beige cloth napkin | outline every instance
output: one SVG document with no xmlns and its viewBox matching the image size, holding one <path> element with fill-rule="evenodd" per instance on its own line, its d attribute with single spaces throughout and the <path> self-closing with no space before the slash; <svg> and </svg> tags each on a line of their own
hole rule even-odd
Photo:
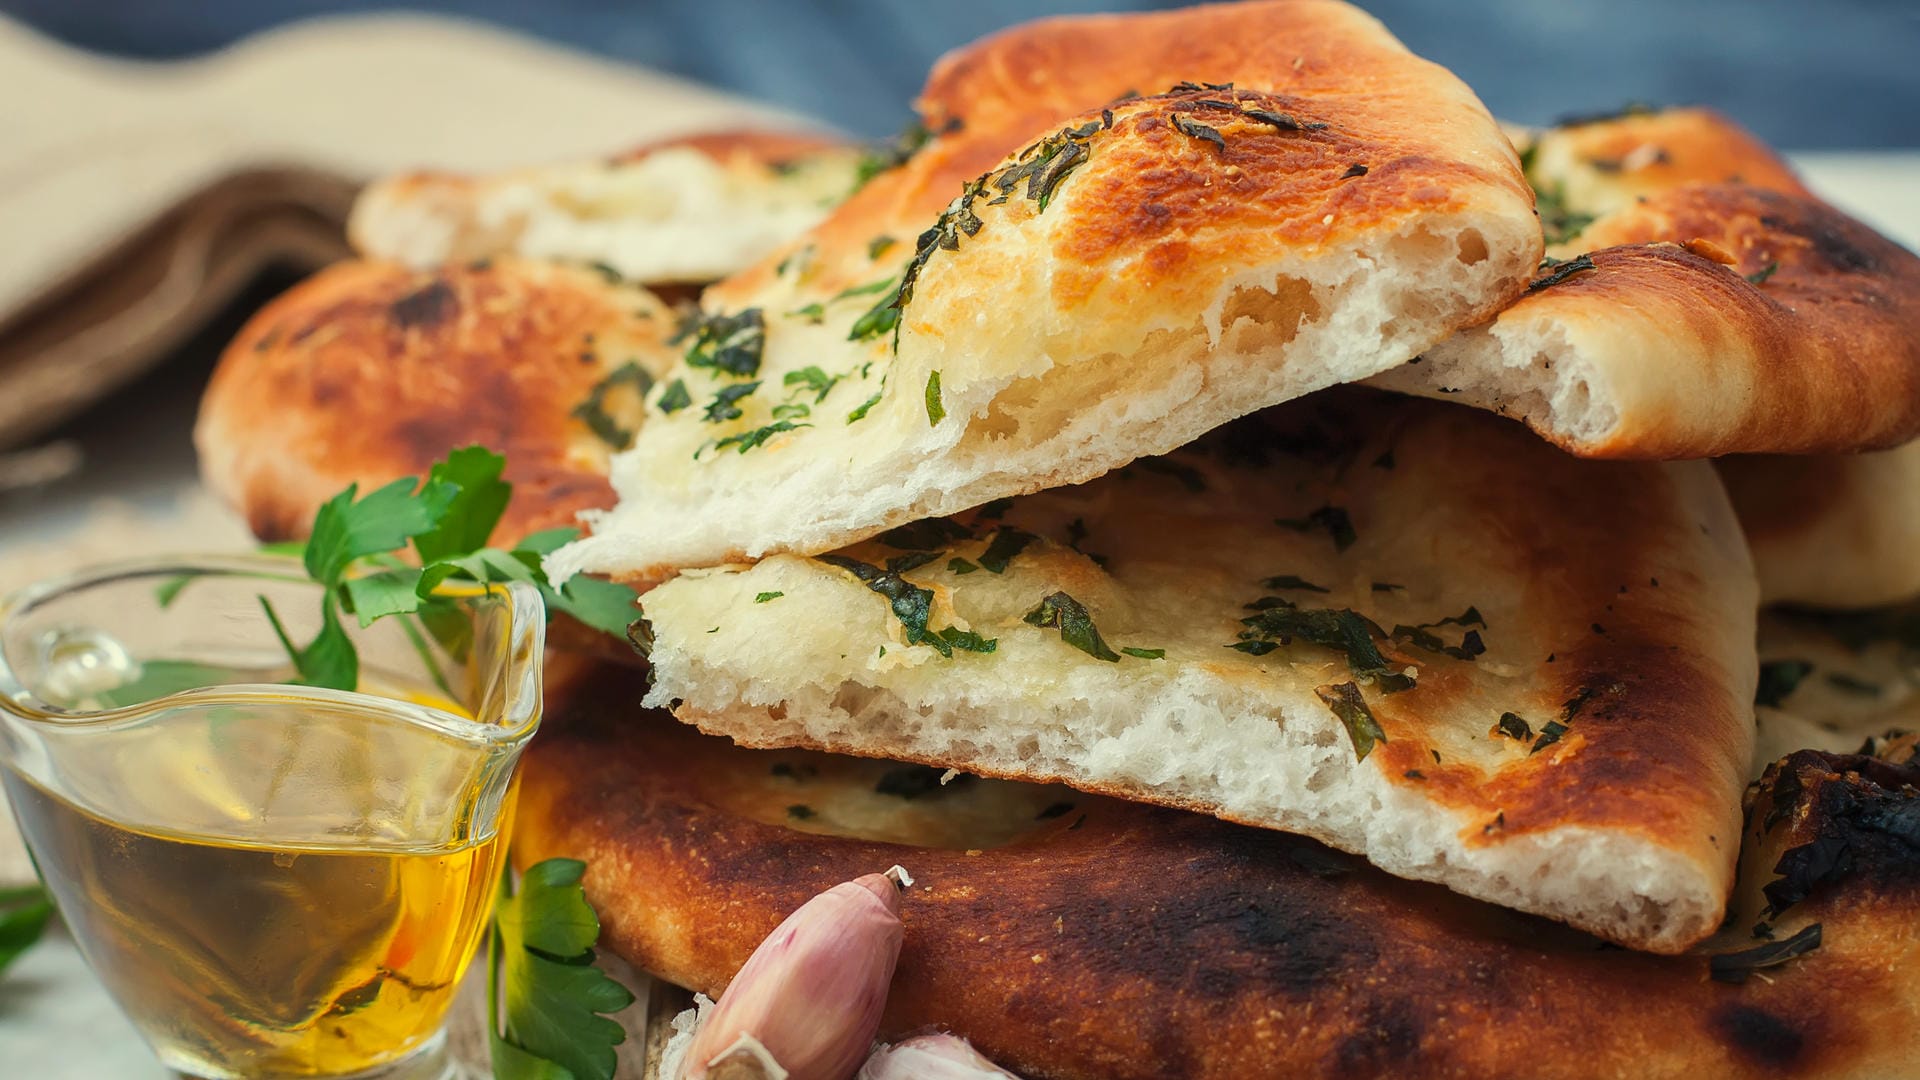
<svg viewBox="0 0 1920 1080">
<path fill-rule="evenodd" d="M 794 115 L 684 82 L 454 19 L 409 15 L 354 15 L 296 23 L 192 61 L 159 64 L 108 59 L 73 50 L 0 16 L 0 98 L 20 106 L 0 109 L 0 231 L 8 253 L 0 262 L 0 450 L 23 445 L 157 363 L 269 263 L 311 269 L 345 255 L 343 221 L 358 185 L 372 177 L 414 168 L 484 171 L 609 153 L 679 132 L 734 127 L 788 130 L 806 125 Z"/>
</svg>

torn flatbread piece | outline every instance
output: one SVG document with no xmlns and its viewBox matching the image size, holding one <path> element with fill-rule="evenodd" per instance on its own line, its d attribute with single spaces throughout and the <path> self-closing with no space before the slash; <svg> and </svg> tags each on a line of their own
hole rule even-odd
<svg viewBox="0 0 1920 1080">
<path fill-rule="evenodd" d="M 708 282 L 743 269 L 813 225 L 852 190 L 861 164 L 857 150 L 820 137 L 742 131 L 709 133 L 663 140 L 605 160 L 537 167 L 478 177 L 432 172 L 404 174 L 374 182 L 357 199 L 349 223 L 349 239 L 361 254 L 422 270 L 505 255 L 595 265 L 610 274 L 649 285 Z"/>
<path fill-rule="evenodd" d="M 1920 444 L 1918 440 L 1888 451 L 1841 455 L 1759 455 L 1726 457 L 1716 462 L 1753 552 L 1765 604 L 1793 604 L 1834 609 L 1872 608 L 1920 599 Z"/>
<path fill-rule="evenodd" d="M 1529 176 L 1538 189 L 1549 258 L 1523 297 L 1486 325 L 1472 328 L 1377 381 L 1378 385 L 1455 400 L 1521 418 L 1543 436 L 1581 456 L 1664 460 L 1744 453 L 1845 453 L 1896 446 L 1920 434 L 1920 258 L 1810 194 L 1748 135 L 1713 115 L 1689 112 L 1670 122 L 1638 116 L 1580 125 L 1572 133 L 1543 135 L 1530 156 Z"/>
<path fill-rule="evenodd" d="M 619 507 L 588 519 L 593 536 L 554 555 L 552 572 L 596 571 L 649 582 L 672 570 L 780 551 L 822 552 L 898 525 L 1030 491 L 1084 481 L 1136 458 L 1165 452 L 1240 414 L 1392 367 L 1514 299 L 1540 255 L 1530 196 L 1510 145 L 1469 89 L 1442 69 L 1410 54 L 1370 16 L 1333 0 L 1276 0 L 1135 16 L 1048 20 L 1000 34 L 943 61 L 920 104 L 935 136 L 903 165 L 881 175 L 782 255 L 706 292 L 702 317 L 683 331 L 684 361 L 661 386 L 636 445 L 613 465 Z"/>
<path fill-rule="evenodd" d="M 774 555 L 752 566 L 686 573 L 645 595 L 656 704 L 672 704 L 679 718 L 751 746 L 800 746 L 914 761 L 1161 803 L 1315 837 L 1401 875 L 1563 921 L 1636 948 L 1677 952 L 1717 927 L 1730 882 L 1739 801 L 1752 754 L 1755 581 L 1738 527 L 1710 465 L 1591 463 L 1565 456 L 1513 424 L 1473 410 L 1363 392 L 1299 402 L 1219 430 L 1192 446 L 1083 485 L 995 503 L 963 517 L 921 521 L 820 558 Z"/>
<path fill-rule="evenodd" d="M 882 1037 L 934 1026 L 963 1035 L 1003 1067 L 1050 1080 L 1241 1080 L 1248 1077 L 1532 1080 L 1913 1077 L 1912 1030 L 1920 1023 L 1919 850 L 1911 839 L 1920 770 L 1896 760 L 1800 754 L 1755 791 L 1736 921 L 1693 954 L 1667 957 L 1624 951 L 1548 922 L 1391 877 L 1305 838 L 1057 789 L 943 775 L 939 769 L 800 751 L 741 749 L 634 706 L 642 677 L 602 670 L 583 682 L 558 671 L 549 684 L 548 726 L 526 754 L 513 856 L 523 865 L 558 856 L 586 859 L 585 889 L 602 921 L 604 946 L 663 979 L 717 996 L 766 933 L 819 889 L 899 863 L 916 881 L 900 898 L 906 933 Z M 1773 884 L 1784 909 L 1763 917 Z"/>
<path fill-rule="evenodd" d="M 224 352 L 202 402 L 194 436 L 204 482 L 245 517 L 256 536 L 269 541 L 303 537 L 319 505 L 351 483 L 369 489 L 402 476 L 419 476 L 453 449 L 477 443 L 503 455 L 515 495 L 495 532 L 505 544 L 541 529 L 570 525 L 581 510 L 611 504 L 606 468 L 609 455 L 626 445 L 643 414 L 642 397 L 667 366 L 675 316 L 654 294 L 583 267 L 503 257 L 485 263 L 416 271 L 392 263 L 357 261 L 338 264 L 297 285 L 255 314 Z"/>
</svg>

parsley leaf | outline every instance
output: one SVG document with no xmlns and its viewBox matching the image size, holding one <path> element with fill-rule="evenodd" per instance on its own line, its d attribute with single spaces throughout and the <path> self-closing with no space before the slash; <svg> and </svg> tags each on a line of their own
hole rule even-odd
<svg viewBox="0 0 1920 1080">
<path fill-rule="evenodd" d="M 432 466 L 424 483 L 408 477 L 397 480 L 356 501 L 354 485 L 322 504 L 301 554 L 309 575 L 324 588 L 319 634 L 303 648 L 294 643 L 268 600 L 260 598 L 266 615 L 292 661 L 300 684 L 348 690 L 358 687 L 358 652 L 341 621 L 342 614 L 354 614 L 362 628 L 383 617 L 396 616 L 444 689 L 446 685 L 419 629 L 423 627 L 456 660 L 464 659 L 471 644 L 472 626 L 456 605 L 433 592 L 450 578 L 487 584 L 521 580 L 539 588 L 550 614 L 560 610 L 603 632 L 621 637 L 636 615 L 636 593 L 629 587 L 580 575 L 556 588 L 541 568 L 541 558 L 578 535 L 576 528 L 553 529 L 534 534 L 510 551 L 484 546 L 504 513 L 513 489 L 503 478 L 505 459 L 477 445 L 451 451 L 446 459 Z M 421 561 L 417 569 L 392 556 L 410 540 Z"/>
<path fill-rule="evenodd" d="M 754 393 L 761 385 L 759 381 L 731 385 L 721 388 L 705 409 L 705 422 L 716 423 L 736 419 L 743 415 L 742 410 L 736 406 L 739 400 Z"/>
<path fill-rule="evenodd" d="M 36 885 L 0 890 L 0 973 L 39 939 L 52 917 L 54 909 L 50 898 L 42 887 Z"/>
<path fill-rule="evenodd" d="M 1318 530 L 1325 530 L 1333 541 L 1337 552 L 1343 552 L 1357 540 L 1357 535 L 1347 511 L 1341 507 L 1329 505 L 1318 508 L 1301 518 L 1275 519 L 1276 525 L 1302 533 Z"/>
<path fill-rule="evenodd" d="M 626 1040 L 623 1027 L 605 1015 L 623 1010 L 635 1000 L 633 993 L 591 964 L 600 925 L 579 884 L 586 865 L 574 859 L 548 859 L 526 870 L 519 895 L 513 893 L 510 874 L 502 878 L 489 949 L 489 1015 L 500 1018 L 501 1028 L 489 1030 L 495 1074 L 502 1080 L 552 1080 L 563 1075 L 574 1080 L 611 1080 L 618 1066 L 615 1047 Z"/>
<path fill-rule="evenodd" d="M 845 556 L 830 554 L 815 557 L 819 561 L 851 573 L 871 590 L 888 599 L 891 610 L 906 630 L 906 639 L 909 644 L 925 644 L 950 659 L 955 649 L 983 653 L 993 652 L 997 647 L 997 639 L 986 639 L 973 632 L 960 630 L 951 626 L 935 631 L 928 628 L 933 596 L 932 590 L 917 586 L 903 577 L 903 573 L 938 557 L 937 553 L 924 552 L 890 560 L 886 570 Z"/>
<path fill-rule="evenodd" d="M 881 391 L 876 393 L 849 413 L 846 422 L 851 424 L 864 418 L 874 405 L 878 404 L 882 396 Z"/>
<path fill-rule="evenodd" d="M 691 405 L 691 396 L 683 380 L 677 378 L 670 382 L 655 403 L 662 413 L 670 415 Z"/>
<path fill-rule="evenodd" d="M 1121 658 L 1103 640 L 1086 608 L 1065 592 L 1055 592 L 1042 599 L 1038 605 L 1023 618 L 1027 624 L 1043 628 L 1057 628 L 1064 642 L 1101 661 L 1116 662 Z"/>
<path fill-rule="evenodd" d="M 1302 609 L 1277 596 L 1257 602 L 1258 613 L 1241 620 L 1247 628 L 1239 634 L 1240 640 L 1230 647 L 1259 657 L 1298 638 L 1345 654 L 1351 672 L 1358 677 L 1376 679 L 1386 693 L 1413 688 L 1413 678 L 1392 669 L 1373 639 L 1382 635 L 1379 626 L 1351 609 Z"/>
<path fill-rule="evenodd" d="M 450 452 L 446 459 L 431 466 L 423 494 L 442 509 L 431 529 L 413 535 L 413 546 L 424 563 L 483 548 L 507 506 L 513 488 L 502 479 L 506 459 L 479 446 L 471 446 Z"/>
<path fill-rule="evenodd" d="M 1760 706 L 1779 707 L 1797 688 L 1800 683 L 1813 671 L 1814 665 L 1804 660 L 1767 661 L 1760 665 L 1755 704 Z"/>
<path fill-rule="evenodd" d="M 758 374 L 765 342 L 764 312 L 758 308 L 749 308 L 732 315 L 696 312 L 671 341 L 675 343 L 692 338 L 685 358 L 689 367 L 710 368 L 736 377 L 747 378 Z"/>
<path fill-rule="evenodd" d="M 1012 559 L 1038 538 L 1034 535 L 1011 526 L 1002 526 L 995 531 L 987 547 L 978 558 L 978 566 L 996 574 L 1003 573 Z"/>
<path fill-rule="evenodd" d="M 930 373 L 925 390 L 925 403 L 930 426 L 939 424 L 947 416 L 942 397 L 940 372 L 936 370 Z"/>
<path fill-rule="evenodd" d="M 1389 741 L 1383 730 L 1365 702 L 1356 683 L 1349 681 L 1344 683 L 1317 687 L 1315 693 L 1342 723 L 1350 736 L 1358 761 L 1364 761 L 1376 743 Z"/>
</svg>

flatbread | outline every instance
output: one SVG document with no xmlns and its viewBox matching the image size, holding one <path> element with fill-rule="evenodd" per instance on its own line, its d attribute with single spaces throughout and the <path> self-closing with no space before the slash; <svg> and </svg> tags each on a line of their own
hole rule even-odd
<svg viewBox="0 0 1920 1080">
<path fill-rule="evenodd" d="M 1479 411 L 1363 392 L 1314 398 L 1231 425 L 1192 446 L 1079 487 L 1029 495 L 962 518 L 922 522 L 820 559 L 780 554 L 750 566 L 684 574 L 644 596 L 655 681 L 648 704 L 672 703 L 679 718 L 753 746 L 806 746 L 1075 786 L 1301 833 L 1364 856 L 1388 871 L 1573 924 L 1633 947 L 1675 952 L 1706 936 L 1721 920 L 1752 736 L 1754 578 L 1736 523 L 1709 466 L 1582 463 Z"/>
<path fill-rule="evenodd" d="M 531 168 L 478 178 L 430 171 L 405 174 L 374 182 L 357 199 L 349 224 L 349 240 L 362 255 L 422 269 L 504 255 L 598 265 L 627 279 L 648 284 L 708 282 L 742 269 L 811 226 L 853 189 L 860 158 L 855 150 L 826 138 L 737 130 L 666 139 L 604 160 Z"/>
<path fill-rule="evenodd" d="M 1602 121 L 1543 136 L 1531 155 L 1530 177 L 1541 192 L 1550 261 L 1523 297 L 1487 325 L 1468 330 L 1378 382 L 1402 391 L 1438 395 L 1521 418 L 1542 435 L 1580 456 L 1663 460 L 1742 453 L 1843 453 L 1892 447 L 1920 435 L 1920 258 L 1809 194 L 1757 141 L 1713 113 L 1689 111 Z"/>
<path fill-rule="evenodd" d="M 652 294 L 585 268 L 504 257 L 489 262 L 416 272 L 391 263 L 360 261 L 338 264 L 293 288 L 258 312 L 225 351 L 204 397 L 195 433 L 203 479 L 266 541 L 304 537 L 317 506 L 352 482 L 368 488 L 407 474 L 417 476 L 455 447 L 478 443 L 502 454 L 516 495 L 495 532 L 506 543 L 539 529 L 571 524 L 580 510 L 611 503 L 605 463 L 639 422 L 641 395 L 667 365 L 675 315 Z"/>
<path fill-rule="evenodd" d="M 779 551 L 822 552 L 897 525 L 1034 490 L 1084 481 L 1138 457 L 1165 452 L 1240 414 L 1392 367 L 1514 299 L 1540 253 L 1528 192 L 1511 147 L 1470 91 L 1446 71 L 1410 54 L 1370 16 L 1335 0 L 1273 0 L 1150 14 L 1057 19 L 1017 27 L 943 59 L 919 104 L 934 138 L 901 167 L 881 175 L 780 256 L 714 287 L 702 298 L 708 319 L 686 337 L 687 359 L 662 387 L 634 448 L 615 462 L 616 511 L 589 517 L 593 536 L 554 555 L 552 573 L 590 569 L 646 583 L 675 570 Z"/>
<path fill-rule="evenodd" d="M 1794 456 L 1764 455 L 1728 457 L 1716 462 L 1746 534 L 1760 578 L 1763 603 L 1806 605 L 1825 608 L 1868 608 L 1920 599 L 1920 442 L 1911 442 L 1893 450 L 1863 454 Z"/>
<path fill-rule="evenodd" d="M 524 864 L 556 855 L 587 859 L 585 884 L 611 950 L 665 979 L 717 996 L 760 939 L 814 892 L 897 863 L 916 878 L 901 904 L 907 931 L 882 1038 L 933 1027 L 962 1034 L 998 1063 L 1033 1080 L 1288 1077 L 1681 1078 L 1919 1076 L 1910 1036 L 1920 1018 L 1919 941 L 1920 856 L 1886 824 L 1912 820 L 1920 771 L 1854 759 L 1802 757 L 1755 802 L 1740 919 L 1711 952 L 1765 945 L 1750 932 L 1770 870 L 1787 851 L 1851 853 L 1787 912 L 1770 920 L 1777 941 L 1821 923 L 1820 948 L 1736 984 L 1710 980 L 1703 956 L 1660 957 L 1612 949 L 1586 935 L 1385 874 L 1306 839 L 1185 813 L 1054 791 L 1021 799 L 1011 786 L 961 777 L 941 787 L 938 772 L 805 752 L 744 750 L 634 707 L 640 676 L 599 673 L 583 684 L 555 671 L 545 727 L 525 755 L 514 855 Z"/>
</svg>

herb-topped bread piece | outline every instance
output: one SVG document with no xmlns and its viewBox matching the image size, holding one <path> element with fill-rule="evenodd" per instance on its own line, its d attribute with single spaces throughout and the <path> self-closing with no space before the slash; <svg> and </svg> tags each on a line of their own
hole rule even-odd
<svg viewBox="0 0 1920 1080">
<path fill-rule="evenodd" d="M 611 950 L 673 983 L 716 995 L 784 915 L 819 890 L 878 866 L 904 865 L 916 882 L 900 896 L 907 931 L 881 1037 L 933 1027 L 963 1035 L 1005 1069 L 1052 1080 L 1352 1080 L 1555 1080 L 1908 1076 L 1913 1068 L 1912 1030 L 1920 1020 L 1919 852 L 1901 834 L 1920 809 L 1910 745 L 1877 746 L 1882 758 L 1796 753 L 1753 792 L 1734 921 L 1689 955 L 1657 956 L 1615 949 L 1555 925 L 1387 875 L 1305 838 L 1137 804 L 969 777 L 811 752 L 745 750 L 634 707 L 642 676 L 601 670 L 584 683 L 556 670 L 549 680 L 549 726 L 526 752 L 513 855 L 523 865 L 554 855 L 588 859 L 585 885 Z"/>
<path fill-rule="evenodd" d="M 350 240 L 363 255 L 425 269 L 508 254 L 596 265 L 610 274 L 648 284 L 709 282 L 744 268 L 814 224 L 854 187 L 861 156 L 854 149 L 816 137 L 742 131 L 677 137 L 644 146 L 606 160 L 537 167 L 478 177 L 429 172 L 399 175 L 372 183 L 356 201 L 349 225 Z"/>
<path fill-rule="evenodd" d="M 1522 418 L 1543 436 L 1584 457 L 1671 459 L 1742 453 L 1844 453 L 1895 446 L 1920 434 L 1920 258 L 1809 194 L 1783 163 L 1731 122 L 1703 110 L 1677 110 L 1587 121 L 1540 135 L 1527 149 L 1528 174 L 1538 189 L 1549 258 L 1525 296 L 1487 325 L 1468 330 L 1378 381 L 1397 390 L 1438 395 Z"/>
<path fill-rule="evenodd" d="M 964 516 L 918 522 L 822 557 L 772 555 L 756 565 L 685 573 L 645 595 L 656 704 L 672 703 L 679 718 L 753 746 L 798 746 L 918 761 L 989 775 L 1062 783 L 1300 833 L 1361 854 L 1388 871 L 1566 922 L 1636 948 L 1675 952 L 1714 930 L 1727 894 L 1753 735 L 1755 581 L 1739 529 L 1709 464 L 1584 463 L 1480 411 L 1379 394 L 1316 397 L 1242 420 L 1170 456 L 1145 460 L 1088 484 L 992 503 Z"/>
<path fill-rule="evenodd" d="M 611 472 L 621 505 L 591 519 L 592 537 L 557 554 L 556 565 L 652 581 L 672 570 L 781 551 L 821 552 L 898 525 L 1026 492 L 1084 481 L 1141 456 L 1163 453 L 1238 415 L 1399 364 L 1515 297 L 1539 259 L 1540 240 L 1515 152 L 1472 93 L 1448 72 L 1409 53 L 1371 17 L 1333 0 L 1277 0 L 1146 15 L 1058 19 L 1014 29 L 943 59 L 919 104 L 931 138 L 897 168 L 883 173 L 780 256 L 710 289 L 679 340 L 685 358 L 656 391 L 640 436 Z"/>
<path fill-rule="evenodd" d="M 651 293 L 583 266 L 501 257 L 482 263 L 418 272 L 387 262 L 355 261 L 332 266 L 290 290 L 258 312 L 225 351 L 205 394 L 194 434 L 203 481 L 245 517 L 256 536 L 267 541 L 303 537 L 317 507 L 351 483 L 368 490 L 402 476 L 419 476 L 454 448 L 478 443 L 502 454 L 516 494 L 500 522 L 497 538 L 504 545 L 541 529 L 571 525 L 579 511 L 612 503 L 605 472 L 609 455 L 627 444 L 642 415 L 641 398 L 671 360 L 663 341 L 673 332 L 674 314 Z"/>
</svg>

